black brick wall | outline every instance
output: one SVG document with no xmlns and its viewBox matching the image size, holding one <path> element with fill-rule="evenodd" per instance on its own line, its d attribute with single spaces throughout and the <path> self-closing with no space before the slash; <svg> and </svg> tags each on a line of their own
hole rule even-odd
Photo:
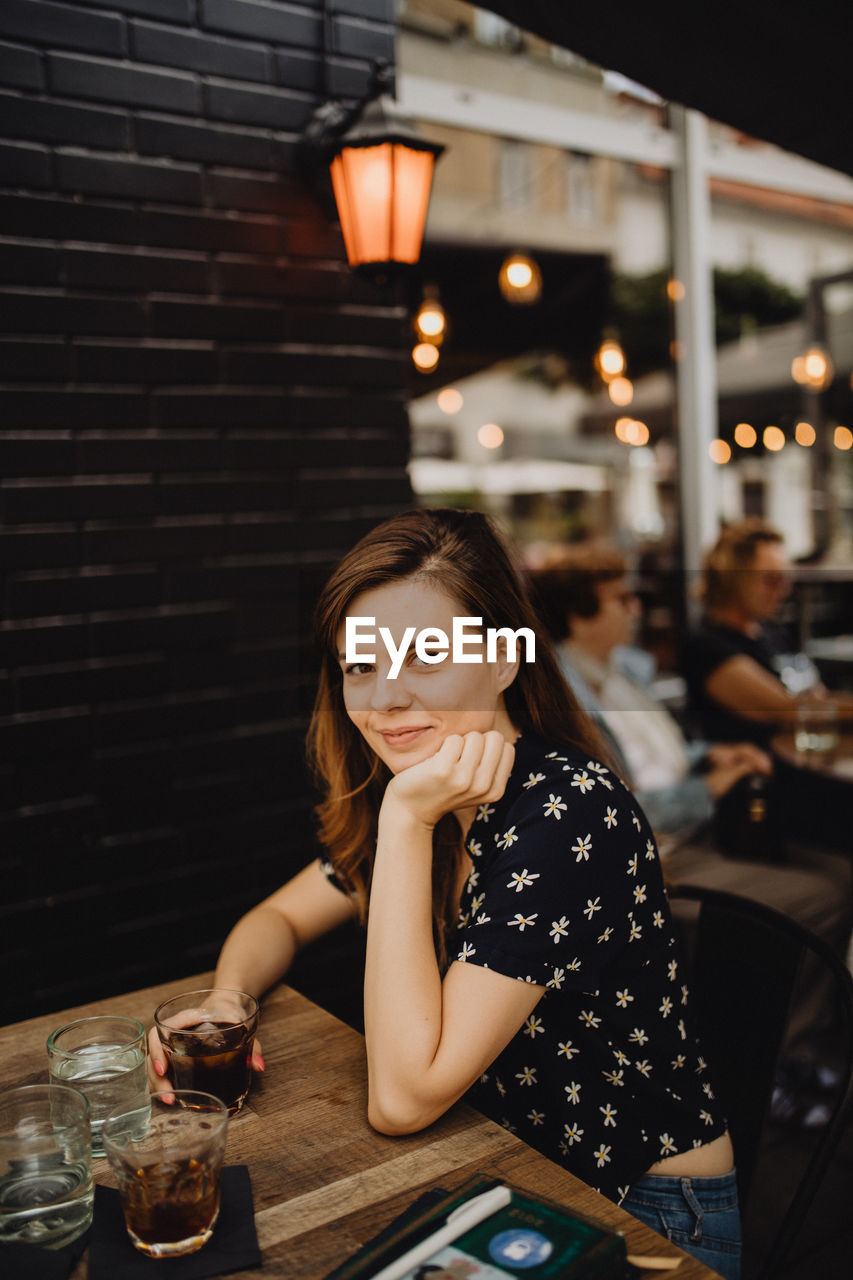
<svg viewBox="0 0 853 1280">
<path fill-rule="evenodd" d="M 378 519 L 408 504 L 405 316 L 398 298 L 356 281 L 345 265 L 340 235 L 294 167 L 298 135 L 324 91 L 322 8 L 318 0 L 3 0 L 0 10 L 0 941 L 4 957 L 0 1020 L 18 1018 L 208 967 L 233 920 L 313 855 L 312 818 L 301 753 L 314 662 L 307 633 L 317 586 L 340 553 Z M 335 93 L 361 94 L 374 56 L 393 57 L 393 0 L 333 0 L 328 81 Z M 313 989 L 324 995 L 323 967 Z"/>
</svg>

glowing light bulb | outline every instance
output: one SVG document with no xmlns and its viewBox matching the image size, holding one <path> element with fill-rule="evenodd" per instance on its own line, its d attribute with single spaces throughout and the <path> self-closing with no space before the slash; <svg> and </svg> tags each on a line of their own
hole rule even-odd
<svg viewBox="0 0 853 1280">
<path fill-rule="evenodd" d="M 417 369 L 424 373 L 429 372 L 437 366 L 439 359 L 439 350 L 434 344 L 423 342 L 416 345 L 412 351 L 412 359 Z"/>
<path fill-rule="evenodd" d="M 457 413 L 461 409 L 464 402 L 462 395 L 456 388 L 446 387 L 439 392 L 437 398 L 437 403 L 440 410 L 444 413 L 450 415 Z"/>
<path fill-rule="evenodd" d="M 837 426 L 834 432 L 833 441 L 836 448 L 843 451 L 847 451 L 853 448 L 853 432 L 847 426 Z"/>
<path fill-rule="evenodd" d="M 734 439 L 736 444 L 742 448 L 752 448 L 757 442 L 757 433 L 754 427 L 750 423 L 742 422 L 736 425 L 734 433 Z"/>
<path fill-rule="evenodd" d="M 813 426 L 809 422 L 801 421 L 796 424 L 795 431 L 795 438 L 798 444 L 804 447 L 810 447 L 815 443 L 816 437 L 816 432 Z"/>
<path fill-rule="evenodd" d="M 478 430 L 477 435 L 478 442 L 484 447 L 490 449 L 496 449 L 504 442 L 504 433 L 500 426 L 494 423 L 487 423 L 482 425 Z"/>
<path fill-rule="evenodd" d="M 712 462 L 719 465 L 724 465 L 730 461 L 732 453 L 730 445 L 724 440 L 720 438 L 713 439 L 709 446 L 709 456 Z"/>
<path fill-rule="evenodd" d="M 610 381 L 608 388 L 608 394 L 613 403 L 621 407 L 627 406 L 633 400 L 634 390 L 633 384 L 628 378 L 621 376 L 617 376 Z"/>
<path fill-rule="evenodd" d="M 770 425 L 764 428 L 762 435 L 762 441 L 765 448 L 772 452 L 777 452 L 783 449 L 785 445 L 785 436 L 783 431 L 778 427 L 774 425 Z"/>
</svg>

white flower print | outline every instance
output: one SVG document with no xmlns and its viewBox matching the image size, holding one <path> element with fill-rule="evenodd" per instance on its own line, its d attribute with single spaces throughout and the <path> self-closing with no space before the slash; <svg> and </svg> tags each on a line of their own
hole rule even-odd
<svg viewBox="0 0 853 1280">
<path fill-rule="evenodd" d="M 535 1126 L 540 1126 L 544 1123 L 545 1113 L 537 1111 L 533 1108 L 530 1113 L 528 1113 L 526 1118 Z"/>
<path fill-rule="evenodd" d="M 704 1071 L 707 1067 L 706 1061 L 702 1055 L 699 1055 L 697 1059 L 697 1065 L 696 1069 L 697 1075 Z"/>
<path fill-rule="evenodd" d="M 621 1069 L 611 1072 L 603 1071 L 602 1074 L 608 1083 L 614 1086 L 623 1087 L 625 1083 L 624 1078 L 624 1071 Z"/>
<path fill-rule="evenodd" d="M 647 887 L 644 883 L 643 885 L 638 885 L 634 887 L 633 894 L 635 903 L 638 904 L 645 902 L 647 897 Z"/>
<path fill-rule="evenodd" d="M 558 1042 L 558 1056 L 565 1056 L 569 1061 L 581 1051 L 579 1049 L 573 1046 L 573 1042 L 570 1040 L 566 1042 Z"/>
<path fill-rule="evenodd" d="M 567 936 L 567 927 L 570 922 L 565 916 L 561 916 L 560 921 L 553 921 L 550 934 L 553 939 L 555 944 L 558 943 L 560 937 Z"/>
<path fill-rule="evenodd" d="M 656 855 L 655 845 L 651 839 L 647 839 L 646 845 L 645 856 L 646 860 L 654 860 Z"/>
<path fill-rule="evenodd" d="M 616 1122 L 615 1118 L 618 1113 L 616 1109 L 612 1108 L 611 1104 L 609 1102 L 604 1106 L 600 1106 L 599 1111 L 604 1115 L 604 1126 L 616 1127 Z"/>
<path fill-rule="evenodd" d="M 592 789 L 595 784 L 595 778 L 590 778 L 585 769 L 574 773 L 571 785 L 578 788 L 583 794 Z"/>
<path fill-rule="evenodd" d="M 660 1153 L 661 1157 L 667 1156 L 677 1152 L 678 1149 L 673 1139 L 665 1132 L 659 1135 L 659 1140 L 661 1143 Z"/>
<path fill-rule="evenodd" d="M 475 925 L 480 925 L 491 922 L 491 917 L 485 913 L 481 912 L 474 921 Z"/>
<path fill-rule="evenodd" d="M 475 868 L 470 874 L 468 878 L 467 884 L 471 889 L 475 888 L 479 880 L 480 872 Z"/>
<path fill-rule="evenodd" d="M 687 1037 L 687 1033 L 683 1018 L 678 1020 L 677 1027 L 681 1039 L 686 1041 Z"/>
<path fill-rule="evenodd" d="M 535 921 L 538 917 L 538 913 L 534 913 L 527 917 L 520 913 L 516 913 L 513 919 L 507 922 L 510 927 L 518 927 L 520 932 L 524 932 L 525 927 L 532 927 Z"/>
<path fill-rule="evenodd" d="M 597 942 L 599 944 L 607 942 L 613 933 L 613 926 L 607 926 L 602 934 L 598 937 Z"/>
<path fill-rule="evenodd" d="M 470 910 L 471 914 L 475 914 L 479 911 L 485 900 L 485 892 L 472 898 L 470 905 Z"/>
<path fill-rule="evenodd" d="M 611 1146 L 602 1143 L 599 1147 L 593 1154 L 598 1168 L 602 1168 L 610 1162 L 610 1156 Z"/>
<path fill-rule="evenodd" d="M 645 1078 L 649 1078 L 652 1068 L 648 1060 L 636 1060 L 634 1064 L 635 1067 Z"/>
<path fill-rule="evenodd" d="M 496 1078 L 495 1081 L 495 1086 L 497 1090 L 501 1097 L 504 1097 L 506 1093 L 506 1088 L 500 1079 Z"/>
<path fill-rule="evenodd" d="M 700 1109 L 700 1118 L 705 1125 L 711 1125 L 714 1123 L 712 1115 L 705 1109 Z"/>
<path fill-rule="evenodd" d="M 707 1082 L 702 1085 L 703 1091 L 709 1099 L 709 1100 L 713 1101 L 715 1097 L 713 1090 L 710 1084 Z"/>
<path fill-rule="evenodd" d="M 521 892 L 523 888 L 532 885 L 534 881 L 540 877 L 540 873 L 530 873 L 526 867 L 520 872 L 515 872 L 511 873 L 511 881 L 505 886 L 509 889 L 514 889 L 515 892 Z"/>
<path fill-rule="evenodd" d="M 537 1083 L 536 1076 L 536 1068 L 524 1066 L 521 1071 L 515 1074 L 515 1078 L 519 1080 L 522 1085 L 532 1086 Z"/>
<path fill-rule="evenodd" d="M 673 1069 L 680 1069 L 684 1067 L 686 1063 L 686 1058 L 684 1054 L 678 1054 L 674 1060 L 673 1058 L 672 1065 Z"/>
<path fill-rule="evenodd" d="M 592 922 L 594 913 L 601 910 L 600 901 L 600 896 L 597 896 L 594 900 L 590 899 L 587 900 L 587 905 L 583 912 Z"/>
<path fill-rule="evenodd" d="M 562 797 L 549 792 L 549 798 L 548 802 L 543 803 L 544 816 L 554 816 L 558 821 L 561 820 L 562 812 L 566 812 L 568 807 L 566 803 L 562 801 Z"/>
<path fill-rule="evenodd" d="M 635 811 L 632 810 L 632 820 L 633 824 L 638 831 L 641 830 L 641 824 L 640 820 Z"/>
<path fill-rule="evenodd" d="M 631 1065 L 630 1060 L 621 1048 L 616 1048 L 613 1052 L 619 1066 L 626 1066 Z"/>
<path fill-rule="evenodd" d="M 508 848 L 518 840 L 518 836 L 515 832 L 515 825 L 513 825 L 499 838 L 495 832 L 495 839 L 499 848 Z"/>
<path fill-rule="evenodd" d="M 582 1086 L 576 1082 L 571 1082 L 571 1084 L 563 1087 L 567 1095 L 567 1100 L 573 1105 L 577 1105 L 579 1102 L 579 1096 Z"/>
<path fill-rule="evenodd" d="M 546 987 L 558 990 L 562 988 L 562 985 L 565 978 L 565 969 L 556 966 L 553 971 L 553 977 L 546 983 Z"/>
<path fill-rule="evenodd" d="M 660 910 L 656 910 L 653 914 L 653 925 L 657 928 L 662 928 L 664 924 L 664 918 L 662 913 Z"/>
<path fill-rule="evenodd" d="M 617 811 L 608 805 L 604 820 L 608 828 L 611 829 L 618 824 Z"/>
<path fill-rule="evenodd" d="M 596 774 L 598 782 L 607 788 L 607 790 L 612 791 L 613 787 L 611 782 L 608 777 L 609 771 L 600 763 L 591 760 L 587 762 L 587 769 Z"/>
<path fill-rule="evenodd" d="M 627 988 L 622 991 L 617 990 L 616 995 L 616 1002 L 618 1007 L 624 1008 L 628 1007 L 629 1002 L 633 1002 L 634 998 L 629 992 Z"/>
<path fill-rule="evenodd" d="M 573 1145 L 581 1140 L 584 1130 L 575 1123 L 573 1124 L 564 1124 L 564 1133 L 566 1141 L 570 1147 Z"/>
<path fill-rule="evenodd" d="M 677 961 L 674 959 L 668 962 L 667 969 L 669 980 L 674 982 L 677 973 L 678 965 Z"/>
<path fill-rule="evenodd" d="M 468 842 L 467 848 L 469 853 L 470 854 L 475 857 L 481 856 L 482 852 L 482 845 L 472 837 Z"/>
<path fill-rule="evenodd" d="M 681 1004 L 686 1005 L 688 1001 L 688 985 L 682 985 L 681 990 Z"/>
<path fill-rule="evenodd" d="M 629 942 L 632 942 L 636 941 L 642 937 L 642 926 L 635 921 L 632 920 L 629 936 Z"/>
<path fill-rule="evenodd" d="M 635 1027 L 629 1035 L 629 1040 L 641 1046 L 648 1042 L 649 1037 L 643 1029 Z"/>
<path fill-rule="evenodd" d="M 491 815 L 495 812 L 494 807 L 488 805 L 487 803 L 478 806 L 477 820 L 482 820 L 483 824 L 488 824 L 488 821 Z"/>
<path fill-rule="evenodd" d="M 530 789 L 537 784 L 545 779 L 545 775 L 539 772 L 535 773 L 529 773 L 527 781 L 524 782 L 523 787 L 525 789 Z"/>
<path fill-rule="evenodd" d="M 524 1024 L 524 1034 L 530 1036 L 533 1040 L 539 1034 L 544 1034 L 544 1026 L 541 1018 L 537 1018 L 535 1014 L 531 1014 L 526 1020 Z"/>
<path fill-rule="evenodd" d="M 463 945 L 457 956 L 457 960 L 464 962 L 477 953 L 476 950 L 467 940 Z"/>
<path fill-rule="evenodd" d="M 578 957 L 574 957 L 572 961 L 566 966 L 569 971 L 573 972 L 577 972 L 581 967 L 581 962 Z"/>
<path fill-rule="evenodd" d="M 567 759 L 567 757 L 561 757 L 557 751 L 554 751 L 547 754 L 546 758 L 549 759 L 556 760 L 560 762 L 565 762 Z"/>
<path fill-rule="evenodd" d="M 583 1022 L 590 1027 L 597 1028 L 601 1022 L 601 1017 L 596 1016 L 592 1010 L 587 1011 L 582 1011 L 579 1015 L 579 1020 Z"/>
<path fill-rule="evenodd" d="M 576 842 L 572 847 L 572 852 L 576 852 L 576 862 L 589 859 L 589 854 L 591 847 L 591 833 L 587 833 L 586 837 L 577 836 Z"/>
<path fill-rule="evenodd" d="M 638 855 L 635 854 L 628 862 L 628 874 L 632 876 L 636 875 L 638 867 Z"/>
<path fill-rule="evenodd" d="M 669 997 L 665 996 L 663 999 L 658 1011 L 659 1011 L 665 1019 L 668 1016 L 672 1010 L 673 1006 L 672 1001 Z"/>
</svg>

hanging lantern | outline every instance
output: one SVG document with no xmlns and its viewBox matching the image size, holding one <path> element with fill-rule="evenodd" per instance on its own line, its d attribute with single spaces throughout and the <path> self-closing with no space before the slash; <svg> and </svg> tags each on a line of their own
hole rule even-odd
<svg viewBox="0 0 853 1280">
<path fill-rule="evenodd" d="M 332 182 L 349 264 L 354 268 L 376 269 L 401 264 L 415 264 L 419 259 L 429 203 L 434 164 L 444 147 L 425 140 L 385 93 L 367 104 L 360 118 L 336 143 L 331 165 Z"/>
<path fill-rule="evenodd" d="M 426 141 L 411 120 L 403 114 L 387 90 L 390 83 L 390 68 L 380 60 L 375 65 L 368 99 L 351 111 L 336 101 L 327 101 L 317 109 L 303 136 L 306 151 L 316 164 L 321 157 L 330 168 L 333 190 L 349 265 L 372 276 L 397 267 L 416 264 L 420 255 L 429 202 L 435 160 L 444 150 L 443 145 Z"/>
</svg>

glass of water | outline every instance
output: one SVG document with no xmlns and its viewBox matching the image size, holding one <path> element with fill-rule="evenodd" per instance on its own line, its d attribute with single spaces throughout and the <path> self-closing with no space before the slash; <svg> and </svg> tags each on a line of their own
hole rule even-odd
<svg viewBox="0 0 853 1280">
<path fill-rule="evenodd" d="M 0 1092 L 0 1243 L 31 1244 L 58 1250 L 85 1232 L 91 1225 L 94 1201 L 88 1099 L 76 1089 L 59 1085 L 31 1085 Z"/>
<path fill-rule="evenodd" d="M 106 1115 L 117 1106 L 142 1107 L 149 1105 L 149 1092 L 145 1060 L 146 1036 L 143 1024 L 134 1018 L 117 1016 L 96 1016 L 77 1020 L 55 1029 L 47 1039 L 47 1048 L 51 1083 L 71 1085 L 85 1094 L 91 1106 L 92 1153 L 97 1156 L 104 1155 L 101 1132 Z"/>
</svg>

